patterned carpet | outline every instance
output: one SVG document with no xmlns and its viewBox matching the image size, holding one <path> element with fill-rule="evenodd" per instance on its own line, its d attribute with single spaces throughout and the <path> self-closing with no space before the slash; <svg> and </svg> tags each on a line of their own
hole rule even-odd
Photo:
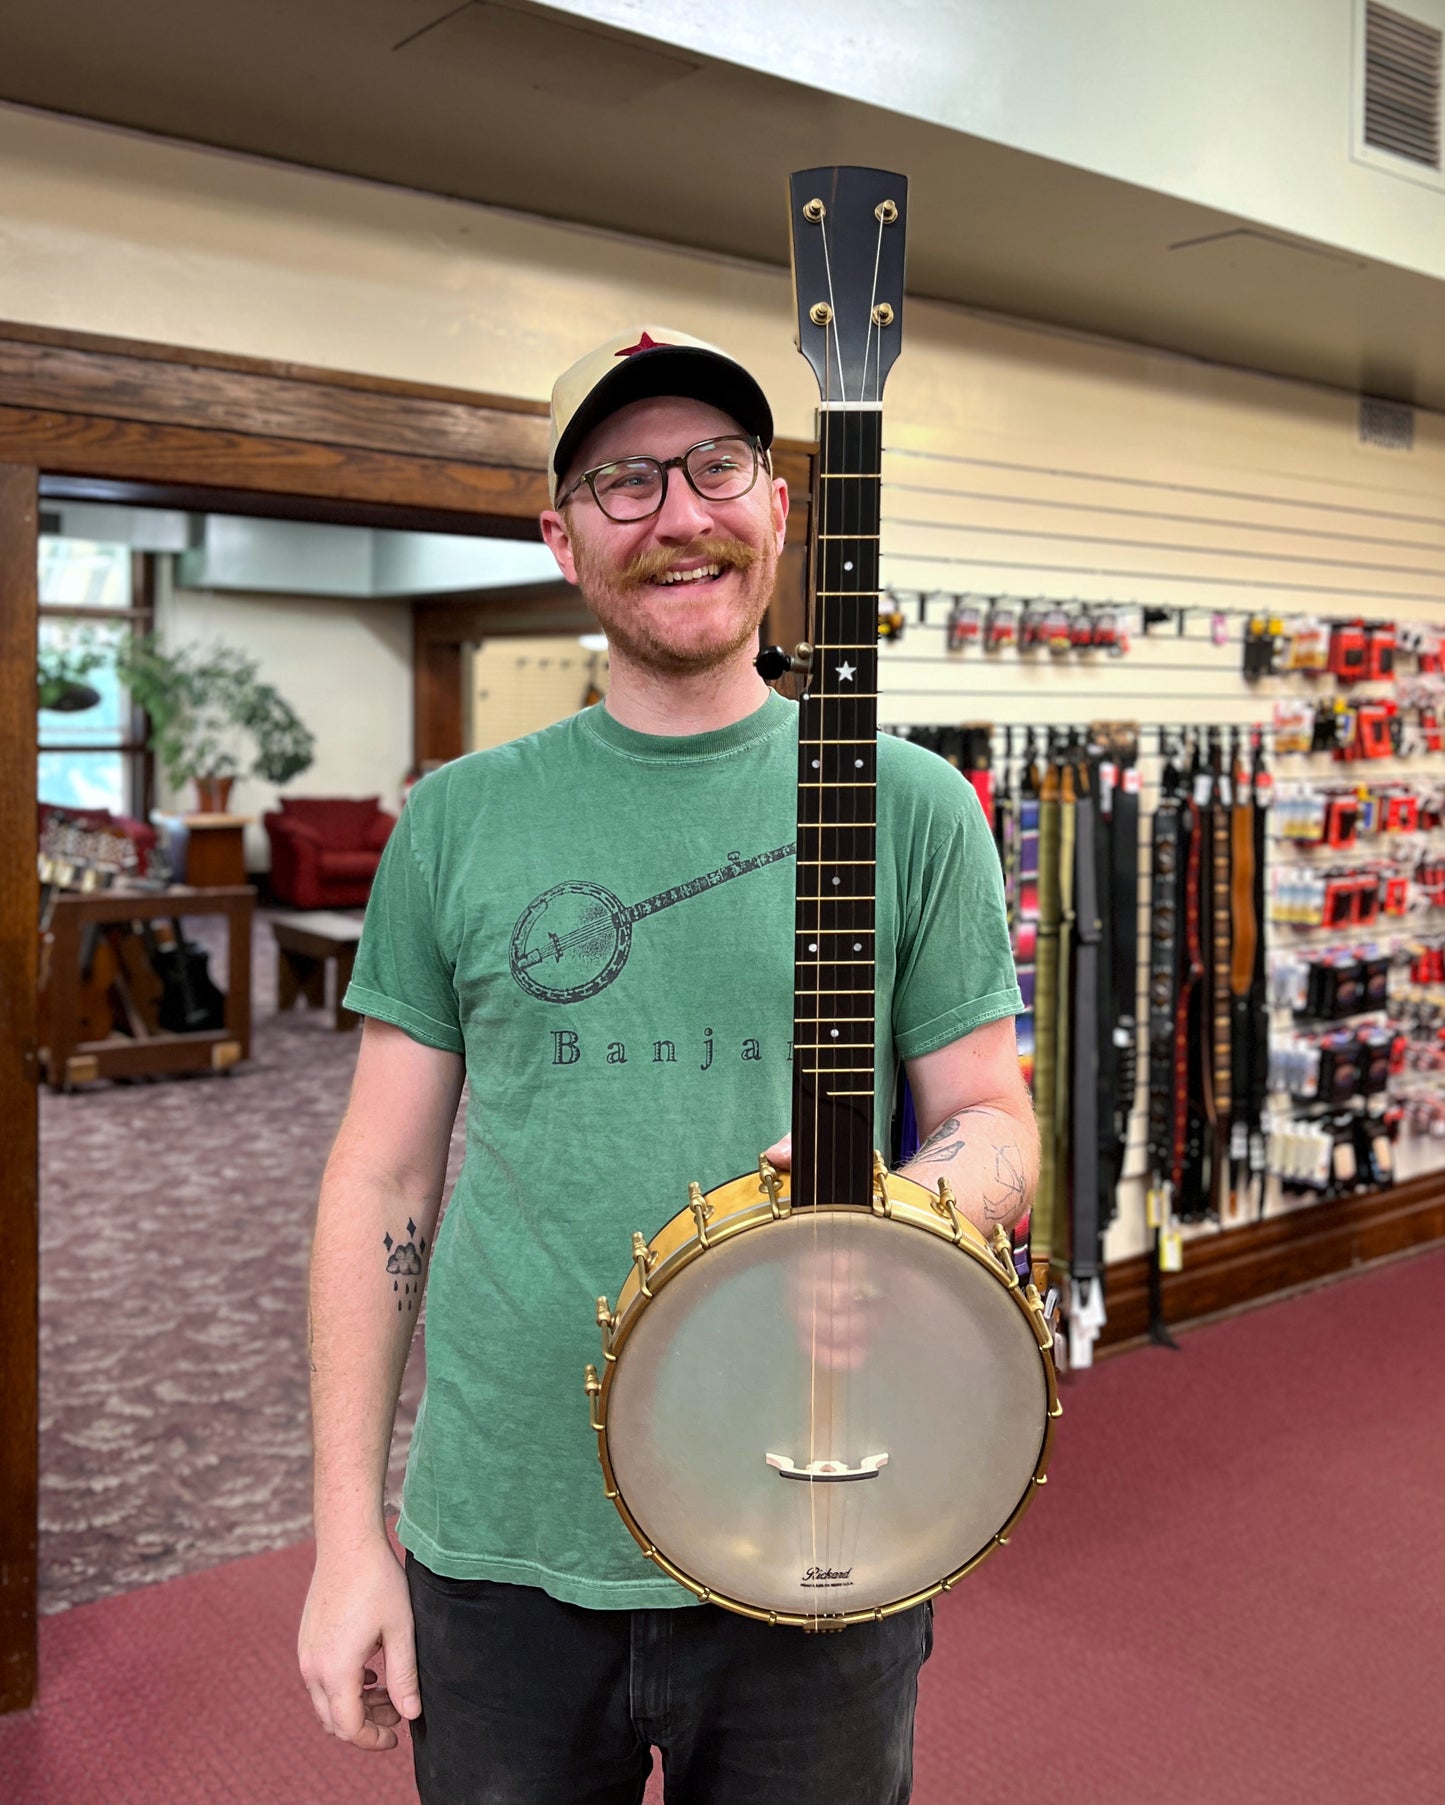
<svg viewBox="0 0 1445 1805">
<path fill-rule="evenodd" d="M 345 1104 L 360 1035 L 334 1033 L 326 1015 L 305 1010 L 277 1016 L 274 942 L 262 914 L 255 934 L 253 1059 L 230 1074 L 91 1086 L 67 1096 L 41 1092 L 40 1605 L 48 1613 L 300 1540 L 311 1530 L 305 1291 L 311 1225 L 322 1170 Z M 420 1335 L 403 1386 L 389 1487 L 394 1499 L 422 1386 Z M 460 1128 L 453 1142 L 453 1174 L 460 1155 Z"/>
</svg>

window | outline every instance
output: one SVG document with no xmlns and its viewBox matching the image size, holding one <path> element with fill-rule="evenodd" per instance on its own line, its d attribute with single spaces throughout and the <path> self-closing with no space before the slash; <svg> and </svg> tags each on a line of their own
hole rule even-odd
<svg viewBox="0 0 1445 1805">
<path fill-rule="evenodd" d="M 110 666 L 90 671 L 83 680 L 100 695 L 98 704 L 75 711 L 41 709 L 38 716 L 39 799 L 58 806 L 145 815 L 148 773 L 142 724 Z M 39 544 L 40 643 L 42 647 L 72 644 L 87 634 L 102 641 L 124 631 L 147 632 L 151 623 L 146 563 L 127 546 L 42 535 Z"/>
</svg>

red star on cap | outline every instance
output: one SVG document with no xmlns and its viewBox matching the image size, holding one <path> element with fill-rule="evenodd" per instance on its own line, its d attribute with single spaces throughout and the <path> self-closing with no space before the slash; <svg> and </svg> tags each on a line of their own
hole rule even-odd
<svg viewBox="0 0 1445 1805">
<path fill-rule="evenodd" d="M 620 350 L 613 355 L 620 357 L 629 357 L 648 350 L 658 348 L 665 348 L 651 338 L 648 332 L 644 329 L 638 342 L 632 346 Z"/>
</svg>

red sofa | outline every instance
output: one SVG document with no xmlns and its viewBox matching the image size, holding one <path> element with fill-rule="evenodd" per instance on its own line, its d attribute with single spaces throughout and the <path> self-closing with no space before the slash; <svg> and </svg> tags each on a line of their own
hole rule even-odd
<svg viewBox="0 0 1445 1805">
<path fill-rule="evenodd" d="M 380 808 L 378 798 L 281 797 L 279 810 L 263 817 L 271 848 L 270 892 L 276 900 L 304 909 L 357 907 L 366 904 L 378 864 L 396 817 Z"/>
</svg>

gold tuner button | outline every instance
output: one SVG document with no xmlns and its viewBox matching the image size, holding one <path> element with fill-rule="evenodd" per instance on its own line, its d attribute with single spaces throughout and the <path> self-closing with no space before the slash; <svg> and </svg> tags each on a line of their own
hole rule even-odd
<svg viewBox="0 0 1445 1805">
<path fill-rule="evenodd" d="M 884 225 L 890 225 L 896 222 L 899 212 L 897 205 L 892 199 L 885 199 L 876 206 L 874 210 L 876 218 Z"/>
<path fill-rule="evenodd" d="M 806 202 L 802 209 L 804 218 L 811 223 L 819 223 L 826 216 L 826 207 L 821 198 L 814 197 Z"/>
<path fill-rule="evenodd" d="M 895 317 L 894 310 L 888 302 L 881 302 L 874 306 L 871 311 L 872 322 L 881 327 L 885 327 L 891 324 Z"/>
</svg>

